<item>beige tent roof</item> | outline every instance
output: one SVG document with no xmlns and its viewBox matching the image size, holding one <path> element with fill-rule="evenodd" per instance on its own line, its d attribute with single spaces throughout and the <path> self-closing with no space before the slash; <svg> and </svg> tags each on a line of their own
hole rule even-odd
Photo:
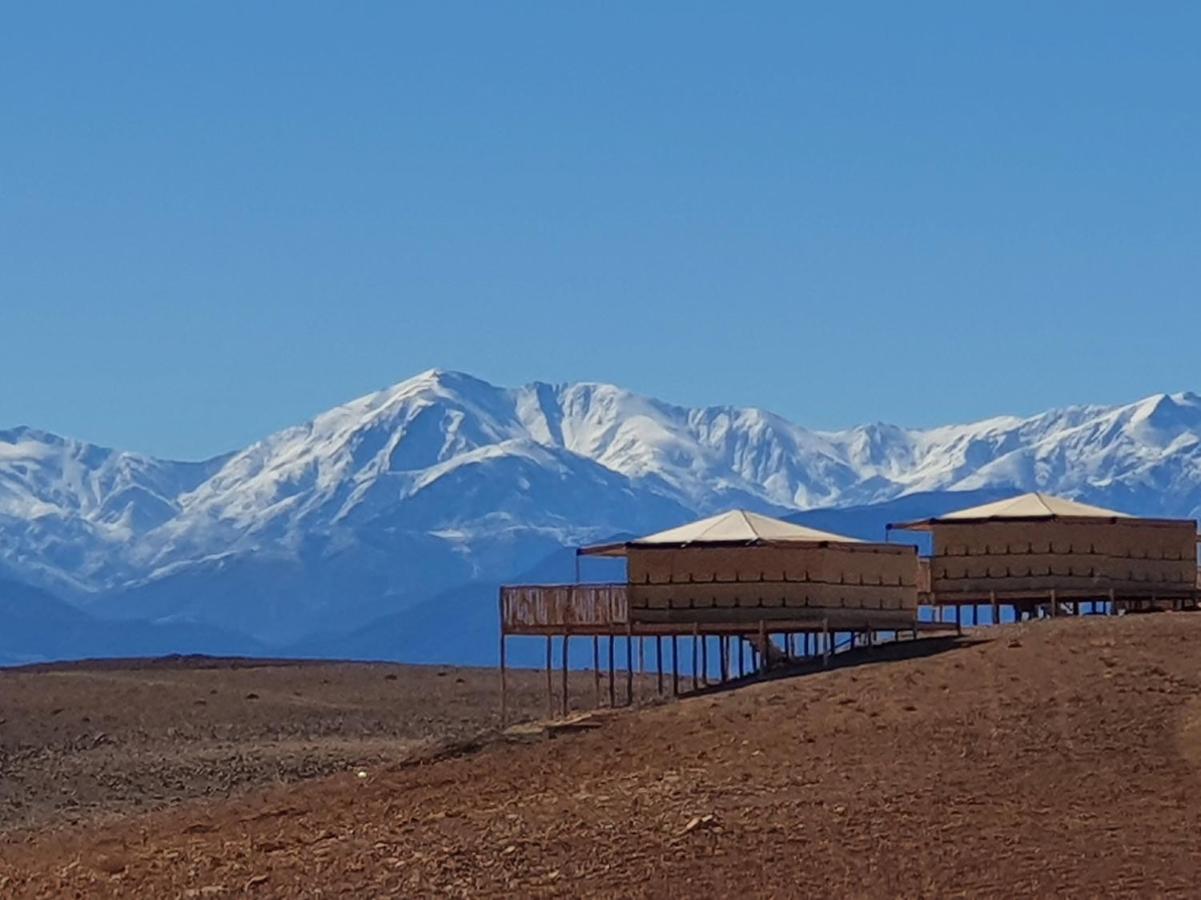
<svg viewBox="0 0 1201 900">
<path fill-rule="evenodd" d="M 1131 519 L 1127 514 L 1041 493 L 1034 492 L 991 503 L 952 512 L 938 517 L 891 525 L 888 527 L 912 530 L 922 530 L 931 524 L 959 522 L 1068 519 Z"/>
<path fill-rule="evenodd" d="M 775 543 L 863 543 L 856 538 L 812 529 L 782 520 L 738 509 L 627 542 L 582 548 L 579 552 L 584 555 L 624 556 L 627 548 L 666 546 L 677 547 L 715 545 Z"/>
</svg>

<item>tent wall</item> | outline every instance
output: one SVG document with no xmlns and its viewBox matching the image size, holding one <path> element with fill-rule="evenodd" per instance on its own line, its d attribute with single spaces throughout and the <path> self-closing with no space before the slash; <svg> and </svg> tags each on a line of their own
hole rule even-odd
<svg viewBox="0 0 1201 900">
<path fill-rule="evenodd" d="M 847 609 L 913 612 L 917 604 L 917 553 L 911 546 L 847 548 L 843 546 L 779 546 L 630 549 L 628 553 L 629 601 L 631 620 L 645 619 L 686 621 L 712 615 L 714 610 L 732 610 L 766 619 L 787 617 L 790 610 Z"/>
<path fill-rule="evenodd" d="M 1196 529 L 1194 523 L 1150 524 L 1132 520 L 1115 522 L 991 522 L 958 524 L 938 523 L 933 526 L 933 555 L 930 562 L 932 591 L 937 595 L 976 595 L 1056 591 L 1063 594 L 1096 592 L 1102 596 L 1112 588 L 1117 594 L 1138 596 L 1192 594 L 1197 580 Z"/>
</svg>

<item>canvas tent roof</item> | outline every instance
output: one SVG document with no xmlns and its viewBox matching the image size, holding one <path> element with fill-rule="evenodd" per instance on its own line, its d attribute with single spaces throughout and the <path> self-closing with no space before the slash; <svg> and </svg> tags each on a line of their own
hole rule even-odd
<svg viewBox="0 0 1201 900">
<path fill-rule="evenodd" d="M 626 542 L 597 545 L 579 550 L 581 555 L 624 556 L 628 548 L 718 546 L 794 543 L 820 543 L 863 544 L 856 538 L 817 530 L 744 510 L 736 509 L 691 523 Z"/>
<path fill-rule="evenodd" d="M 1134 519 L 1127 514 L 1041 493 L 1033 492 L 1007 499 L 952 512 L 936 517 L 908 522 L 891 524 L 887 527 L 908 530 L 928 530 L 931 525 L 991 521 L 1104 520 Z M 1173 521 L 1169 520 L 1140 520 L 1145 521 Z"/>
</svg>

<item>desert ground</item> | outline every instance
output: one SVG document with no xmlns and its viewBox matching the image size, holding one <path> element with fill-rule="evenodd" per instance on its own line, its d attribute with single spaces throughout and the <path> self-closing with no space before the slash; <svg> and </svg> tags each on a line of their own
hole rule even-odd
<svg viewBox="0 0 1201 900">
<path fill-rule="evenodd" d="M 598 715 L 590 728 L 503 736 L 496 731 L 495 672 L 346 664 L 261 664 L 185 660 L 44 667 L 0 672 L 0 894 L 7 897 L 134 896 L 155 897 L 512 896 L 1194 896 L 1201 879 L 1201 613 L 1050 619 L 971 631 L 960 640 L 933 639 L 862 653 L 837 668 L 766 680 L 673 702 Z M 514 705 L 526 719 L 545 710 L 541 674 L 516 675 Z M 591 700 L 591 675 L 578 673 L 580 701 Z"/>
</svg>

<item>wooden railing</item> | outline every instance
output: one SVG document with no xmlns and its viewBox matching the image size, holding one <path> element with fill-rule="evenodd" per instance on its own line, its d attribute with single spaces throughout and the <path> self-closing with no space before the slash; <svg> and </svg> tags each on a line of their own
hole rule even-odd
<svg viewBox="0 0 1201 900">
<path fill-rule="evenodd" d="M 577 627 L 606 629 L 625 625 L 629 622 L 628 586 L 623 583 L 607 584 L 514 585 L 501 587 L 501 611 L 504 630 L 508 633 Z"/>
</svg>

